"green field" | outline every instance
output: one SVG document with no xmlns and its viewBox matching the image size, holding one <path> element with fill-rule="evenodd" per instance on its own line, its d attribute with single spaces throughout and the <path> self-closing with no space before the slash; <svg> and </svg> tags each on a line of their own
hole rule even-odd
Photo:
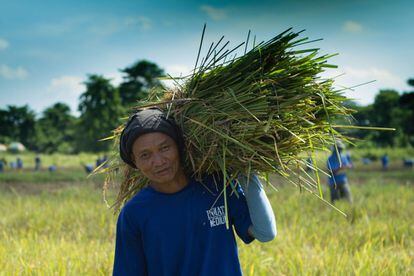
<svg viewBox="0 0 414 276">
<path fill-rule="evenodd" d="M 81 168 L 83 164 L 90 164 L 94 165 L 97 158 L 102 156 L 105 154 L 83 153 L 73 155 L 56 153 L 54 154 L 41 154 L 37 155 L 41 158 L 42 166 L 43 168 L 47 168 L 48 166 L 55 165 L 59 168 Z M 0 158 L 4 158 L 8 163 L 15 161 L 18 156 L 23 160 L 24 168 L 29 169 L 33 169 L 34 167 L 36 154 L 32 152 L 13 153 L 5 152 L 0 152 Z"/>
<path fill-rule="evenodd" d="M 351 207 L 345 202 L 338 202 L 337 207 L 347 213 L 347 218 L 315 197 L 283 182 L 275 176 L 272 183 L 281 183 L 276 191 L 269 189 L 268 193 L 277 217 L 278 235 L 274 241 L 262 245 L 256 241 L 248 246 L 240 245 L 240 258 L 245 275 L 353 275 L 414 275 L 414 226 L 413 222 L 414 198 L 414 171 L 400 169 L 383 172 L 374 166 L 354 170 L 350 174 L 354 203 Z M 0 229 L 0 275 L 110 275 L 112 267 L 116 216 L 106 206 L 103 200 L 100 185 L 102 178 L 86 178 L 86 173 L 78 169 L 65 169 L 55 173 L 43 172 L 7 172 L 0 175 L 0 200 L 1 204 Z"/>
</svg>

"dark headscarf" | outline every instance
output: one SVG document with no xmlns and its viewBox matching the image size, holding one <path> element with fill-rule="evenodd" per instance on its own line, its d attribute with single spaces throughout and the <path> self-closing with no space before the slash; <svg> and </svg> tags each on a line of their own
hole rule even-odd
<svg viewBox="0 0 414 276">
<path fill-rule="evenodd" d="M 131 166 L 131 167 L 136 168 L 132 154 L 132 148 L 133 144 L 138 137 L 144 134 L 156 132 L 160 132 L 169 136 L 176 142 L 180 155 L 180 159 L 182 159 L 184 152 L 184 140 L 181 131 L 175 122 L 172 117 L 167 118 L 165 114 L 158 108 L 149 108 L 151 109 L 140 110 L 130 117 L 124 129 L 121 134 L 120 141 L 120 155 L 123 161 Z"/>
</svg>

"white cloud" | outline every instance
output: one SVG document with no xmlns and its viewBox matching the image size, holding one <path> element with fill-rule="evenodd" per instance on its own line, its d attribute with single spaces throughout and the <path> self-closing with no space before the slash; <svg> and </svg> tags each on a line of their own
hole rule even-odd
<svg viewBox="0 0 414 276">
<path fill-rule="evenodd" d="M 137 28 L 141 31 L 147 31 L 152 29 L 152 21 L 147 17 L 141 16 L 136 17 L 116 18 L 107 18 L 98 25 L 93 25 L 89 27 L 89 31 L 96 35 L 107 36 L 129 29 L 133 28 Z"/>
<path fill-rule="evenodd" d="M 95 25 L 91 25 L 88 30 L 92 33 L 99 36 L 108 36 L 118 32 L 123 29 L 122 23 L 117 20 L 111 19 L 106 19 L 106 20 Z"/>
<path fill-rule="evenodd" d="M 50 49 L 43 47 L 39 48 L 31 47 L 26 49 L 25 49 L 23 53 L 24 54 L 26 58 L 33 59 L 39 59 L 43 61 L 43 62 L 47 61 L 49 62 L 56 63 L 61 62 L 67 59 L 63 51 L 51 51 Z"/>
<path fill-rule="evenodd" d="M 79 102 L 79 96 L 85 91 L 85 87 L 83 83 L 84 80 L 85 79 L 77 76 L 64 75 L 51 79 L 47 91 L 47 97 L 49 102 L 63 102 L 67 104 L 71 107 L 72 114 L 78 117 L 79 113 L 77 109 Z"/>
<path fill-rule="evenodd" d="M 352 86 L 359 86 L 352 89 L 344 90 L 345 95 L 350 98 L 354 99 L 359 103 L 363 105 L 369 104 L 373 102 L 377 93 L 382 89 L 394 89 L 398 91 L 404 91 L 407 86 L 404 79 L 396 75 L 389 70 L 375 67 L 360 68 L 345 66 L 341 70 L 344 74 L 335 80 L 335 84 L 340 88 L 344 87 L 351 88 Z M 334 70 L 329 73 L 324 75 L 327 77 L 333 77 L 340 74 L 340 72 Z M 367 84 L 364 84 L 373 80 L 374 82 Z M 357 85 L 363 84 L 360 86 Z"/>
<path fill-rule="evenodd" d="M 400 77 L 387 70 L 374 67 L 366 68 L 362 68 L 344 67 L 345 74 L 352 79 L 360 80 L 365 79 L 366 81 L 375 80 L 380 84 L 385 87 L 395 87 L 397 88 L 405 85 L 405 81 Z"/>
<path fill-rule="evenodd" d="M 359 23 L 355 21 L 354 21 L 349 20 L 344 23 L 342 28 L 345 32 L 354 33 L 359 33 L 363 30 L 363 26 Z"/>
<path fill-rule="evenodd" d="M 108 16 L 103 17 L 95 16 L 80 15 L 75 17 L 67 18 L 63 18 L 54 22 L 40 23 L 34 26 L 33 32 L 38 35 L 47 36 L 60 36 L 73 33 L 80 34 L 79 30 L 83 31 L 87 31 L 91 34 L 99 36 L 108 36 L 132 28 L 137 28 L 141 31 L 149 31 L 152 27 L 152 22 L 150 18 L 143 16 L 126 17 Z"/>
<path fill-rule="evenodd" d="M 212 19 L 216 21 L 222 20 L 226 18 L 227 16 L 227 12 L 223 9 L 215 8 L 211 6 L 207 5 L 203 5 L 199 8 L 204 12 Z"/>
<path fill-rule="evenodd" d="M 173 21 L 169 20 L 163 20 L 162 19 L 161 24 L 166 27 L 171 27 L 175 25 L 175 23 Z"/>
<path fill-rule="evenodd" d="M 168 65 L 164 68 L 166 68 L 165 72 L 171 76 L 171 77 L 176 78 L 184 77 L 188 76 L 191 72 L 192 69 L 187 66 L 188 65 L 176 64 L 170 64 L 172 65 Z M 163 80 L 161 81 L 165 86 L 170 87 L 174 87 L 176 84 L 176 82 L 172 80 Z M 175 80 L 178 81 L 180 84 L 180 80 L 179 79 Z"/>
<path fill-rule="evenodd" d="M 25 79 L 28 75 L 28 74 L 27 70 L 22 67 L 12 68 L 7 65 L 3 64 L 1 64 L 0 67 L 0 77 L 2 77 L 6 79 Z"/>
<path fill-rule="evenodd" d="M 143 16 L 140 16 L 136 17 L 127 17 L 124 22 L 126 26 L 138 26 L 141 31 L 147 31 L 151 29 L 152 27 L 152 21 L 147 17 Z"/>
<path fill-rule="evenodd" d="M 120 72 L 104 72 L 103 75 L 105 78 L 110 79 L 111 84 L 115 86 L 119 86 L 122 82 L 123 80 L 122 76 Z"/>
<path fill-rule="evenodd" d="M 77 96 L 81 94 L 85 88 L 82 82 L 83 80 L 82 78 L 75 76 L 61 76 L 57 78 L 54 78 L 50 81 L 49 90 L 50 91 L 58 93 L 64 95 L 75 95 Z"/>
<path fill-rule="evenodd" d="M 36 24 L 33 28 L 33 32 L 38 35 L 45 36 L 60 36 L 65 35 L 69 33 L 75 32 L 78 28 L 85 28 L 93 19 L 87 16 L 74 16 L 76 17 L 63 18 L 58 21 L 45 23 L 43 22 Z"/>
<path fill-rule="evenodd" d="M 172 65 L 167 65 L 166 68 L 166 73 L 167 73 L 173 77 L 175 77 L 186 76 L 190 74 L 192 69 L 187 66 L 187 65 L 178 64 L 174 64 Z"/>
<path fill-rule="evenodd" d="M 0 38 L 0 50 L 4 50 L 4 49 L 8 48 L 9 44 L 9 42 L 7 40 Z"/>
</svg>

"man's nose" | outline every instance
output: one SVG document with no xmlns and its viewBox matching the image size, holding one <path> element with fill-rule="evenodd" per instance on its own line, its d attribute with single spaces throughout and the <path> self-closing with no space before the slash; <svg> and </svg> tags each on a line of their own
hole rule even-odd
<svg viewBox="0 0 414 276">
<path fill-rule="evenodd" d="M 161 154 L 157 153 L 158 154 L 154 154 L 153 159 L 153 163 L 155 166 L 159 166 L 163 165 L 165 161 Z"/>
</svg>

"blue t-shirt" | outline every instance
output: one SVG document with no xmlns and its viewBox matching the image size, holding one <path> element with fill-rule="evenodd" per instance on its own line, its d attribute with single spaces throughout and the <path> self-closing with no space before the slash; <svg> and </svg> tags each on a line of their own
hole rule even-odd
<svg viewBox="0 0 414 276">
<path fill-rule="evenodd" d="M 387 155 L 383 155 L 381 158 L 381 161 L 383 166 L 387 166 L 389 162 L 389 157 Z"/>
<path fill-rule="evenodd" d="M 335 173 L 333 172 L 337 170 L 341 167 L 345 167 L 350 165 L 349 158 L 348 160 L 347 156 L 342 153 L 339 154 L 340 159 L 342 164 L 340 164 L 338 156 L 336 152 L 333 152 L 329 157 L 327 163 L 327 167 L 330 174 L 329 180 L 329 184 L 331 185 L 342 184 L 347 183 L 347 177 L 345 172 L 343 171 L 337 172 L 339 173 Z"/>
<path fill-rule="evenodd" d="M 125 205 L 118 217 L 114 269 L 114 275 L 241 275 L 241 270 L 233 227 L 238 235 L 246 244 L 254 240 L 247 232 L 251 222 L 246 201 L 240 187 L 238 187 L 239 196 L 231 192 L 231 188 L 227 188 L 228 202 L 229 222 L 232 227 L 226 230 L 224 200 L 222 190 L 222 180 L 218 177 L 207 176 L 201 183 L 191 179 L 187 186 L 177 193 L 170 194 L 160 193 L 150 187 L 144 188 Z"/>
</svg>

